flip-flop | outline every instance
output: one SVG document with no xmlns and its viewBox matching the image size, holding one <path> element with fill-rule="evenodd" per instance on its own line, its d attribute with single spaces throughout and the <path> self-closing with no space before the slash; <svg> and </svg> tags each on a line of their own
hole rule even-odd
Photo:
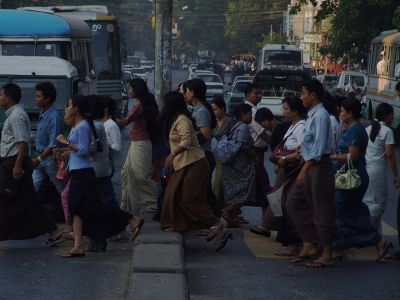
<svg viewBox="0 0 400 300">
<path fill-rule="evenodd" d="M 45 243 L 42 245 L 48 247 L 52 247 L 57 245 L 65 241 L 66 241 L 66 239 L 63 234 L 62 232 L 57 238 L 51 238 L 49 237 Z"/>
<path fill-rule="evenodd" d="M 312 261 L 314 262 L 307 263 L 306 266 L 310 268 L 321 268 L 332 267 L 334 266 L 334 262 L 330 261 L 332 262 L 324 262 Z"/>
<path fill-rule="evenodd" d="M 386 242 L 384 250 L 379 251 L 378 254 L 377 259 L 376 257 L 376 262 L 378 262 L 384 258 L 388 253 L 389 249 L 393 247 L 393 246 L 392 242 L 386 243 L 388 242 Z"/>
<path fill-rule="evenodd" d="M 289 252 L 281 251 L 277 251 L 273 253 L 277 256 L 286 257 L 291 257 L 298 256 L 298 252 Z"/>
<path fill-rule="evenodd" d="M 310 259 L 314 258 L 314 255 L 310 255 L 302 256 L 299 255 L 297 256 L 293 259 L 290 261 L 294 264 L 300 263 Z"/>
<path fill-rule="evenodd" d="M 132 230 L 132 235 L 131 240 L 134 240 L 138 235 L 145 221 L 146 220 L 142 219 L 138 222 L 140 223 L 134 228 L 136 229 Z"/>
<path fill-rule="evenodd" d="M 258 227 L 250 227 L 250 232 L 254 233 L 255 234 L 267 237 L 270 237 L 271 236 L 271 232 L 263 230 Z"/>
<path fill-rule="evenodd" d="M 233 236 L 231 232 L 225 231 L 222 238 L 219 240 L 215 249 L 215 251 L 218 251 L 224 248 L 226 245 L 229 239 L 233 240 Z"/>
<path fill-rule="evenodd" d="M 85 256 L 85 252 L 79 253 L 71 253 L 69 252 L 61 256 L 63 258 L 74 258 L 83 257 Z"/>
</svg>

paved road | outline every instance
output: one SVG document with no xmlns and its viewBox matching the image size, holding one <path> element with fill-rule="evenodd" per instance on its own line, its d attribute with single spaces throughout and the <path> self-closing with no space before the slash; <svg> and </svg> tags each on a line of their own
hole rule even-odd
<svg viewBox="0 0 400 300">
<path fill-rule="evenodd" d="M 390 262 L 374 263 L 375 251 L 373 247 L 361 249 L 353 249 L 347 252 L 348 259 L 331 269 L 316 270 L 293 265 L 286 259 L 280 259 L 272 253 L 280 247 L 272 238 L 260 237 L 249 232 L 248 227 L 234 230 L 234 240 L 228 244 L 227 248 L 217 254 L 213 249 L 214 244 L 209 244 L 203 239 L 191 234 L 186 236 L 185 254 L 191 299 L 195 300 L 228 299 L 400 299 L 400 289 L 397 279 L 400 275 L 400 264 L 396 262 Z M 385 238 L 392 241 L 396 244 L 395 215 L 398 192 L 394 190 L 391 180 L 388 184 L 390 199 L 384 219 L 384 230 Z M 260 208 L 246 207 L 244 211 L 244 215 L 252 225 L 257 225 L 261 217 Z M 275 178 L 271 162 L 266 159 L 265 164 L 272 183 Z M 175 75 L 175 78 L 184 78 L 186 74 Z M 270 153 L 265 156 L 269 157 Z"/>
<path fill-rule="evenodd" d="M 186 236 L 186 260 L 191 299 L 351 299 L 400 299 L 399 279 L 400 265 L 396 262 L 387 262 L 373 263 L 374 249 L 352 250 L 348 260 L 330 269 L 318 270 L 311 270 L 302 266 L 294 266 L 285 260 L 276 258 L 273 253 L 277 245 L 272 238 L 263 238 L 254 235 L 244 228 L 234 231 L 234 240 L 220 253 L 213 252 L 213 245 L 191 234 Z M 0 243 L 0 299 L 12 300 L 17 299 L 125 299 L 131 258 L 132 246 L 131 242 L 110 244 L 107 253 L 88 254 L 85 258 L 77 260 L 66 260 L 58 257 L 72 247 L 70 243 L 65 243 L 56 248 L 44 248 L 40 245 L 46 238 L 43 236 L 33 240 L 23 241 L 9 241 Z M 386 238 L 395 241 L 395 205 L 398 193 L 389 185 L 391 195 L 387 212 L 384 217 Z M 245 208 L 245 216 L 253 224 L 257 224 L 261 212 L 256 208 Z M 123 134 L 124 140 L 124 150 L 117 162 L 120 170 L 130 143 L 126 129 Z M 186 79 L 186 72 L 173 72 L 173 86 Z M 121 190 L 118 171 L 114 179 L 117 192 Z M 273 182 L 273 174 L 270 163 L 265 161 Z"/>
</svg>

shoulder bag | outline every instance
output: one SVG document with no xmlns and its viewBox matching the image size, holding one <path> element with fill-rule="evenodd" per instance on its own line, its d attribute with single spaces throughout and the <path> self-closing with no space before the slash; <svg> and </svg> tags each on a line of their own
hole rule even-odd
<svg viewBox="0 0 400 300">
<path fill-rule="evenodd" d="M 350 157 L 350 153 L 347 156 L 347 163 L 346 163 L 336 172 L 335 177 L 335 188 L 341 190 L 352 190 L 357 189 L 360 185 L 361 187 L 361 179 L 359 175 L 357 173 L 357 169 L 354 168 L 352 161 Z"/>
<path fill-rule="evenodd" d="M 216 146 L 213 151 L 215 158 L 216 159 L 220 161 L 221 163 L 226 164 L 230 163 L 236 156 L 239 152 L 241 148 L 241 143 L 232 139 L 232 134 L 236 128 L 241 124 L 240 123 L 233 126 L 228 136 L 224 135 L 222 137 L 217 143 Z"/>
</svg>

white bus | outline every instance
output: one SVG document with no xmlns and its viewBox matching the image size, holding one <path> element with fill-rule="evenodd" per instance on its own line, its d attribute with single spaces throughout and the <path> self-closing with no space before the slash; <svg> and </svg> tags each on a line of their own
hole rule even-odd
<svg viewBox="0 0 400 300">
<path fill-rule="evenodd" d="M 273 69 L 282 70 L 303 70 L 303 54 L 302 50 L 296 47 L 291 45 L 279 44 L 267 44 L 263 46 L 260 52 L 258 64 L 258 71 L 267 69 L 269 70 Z"/>
<path fill-rule="evenodd" d="M 398 125 L 400 121 L 400 101 L 395 90 L 395 86 L 399 79 L 395 74 L 395 69 L 400 67 L 400 33 L 396 30 L 391 30 L 389 31 L 385 31 L 371 41 L 368 68 L 368 82 L 366 94 L 366 103 L 369 110 L 369 116 L 373 118 L 376 107 L 379 103 L 390 103 L 394 108 L 395 118 L 394 125 Z M 377 73 L 377 65 L 381 58 L 383 53 L 383 68 Z"/>
</svg>

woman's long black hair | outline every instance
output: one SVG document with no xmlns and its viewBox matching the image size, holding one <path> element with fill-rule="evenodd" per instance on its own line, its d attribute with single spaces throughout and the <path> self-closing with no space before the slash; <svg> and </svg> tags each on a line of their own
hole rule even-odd
<svg viewBox="0 0 400 300">
<path fill-rule="evenodd" d="M 382 103 L 377 106 L 375 115 L 376 115 L 374 120 L 372 121 L 371 126 L 370 139 L 373 143 L 374 142 L 380 131 L 381 127 L 380 121 L 384 121 L 384 119 L 394 113 L 394 109 L 393 108 L 390 104 L 386 103 Z"/>
<path fill-rule="evenodd" d="M 179 115 L 185 115 L 191 120 L 194 127 L 196 126 L 194 121 L 191 116 L 190 112 L 188 111 L 186 103 L 183 96 L 180 92 L 171 91 L 167 93 L 163 96 L 164 107 L 161 113 L 161 123 L 163 126 L 163 132 L 165 140 L 168 141 L 169 139 L 169 135 L 172 125 L 175 121 Z"/>
<path fill-rule="evenodd" d="M 146 121 L 146 128 L 149 134 L 151 140 L 153 141 L 160 137 L 160 116 L 159 111 L 154 95 L 150 93 L 146 83 L 142 78 L 133 78 L 129 83 L 134 92 L 136 99 L 141 103 L 143 108 Z"/>
<path fill-rule="evenodd" d="M 87 120 L 91 128 L 94 137 L 96 141 L 97 151 L 102 152 L 103 148 L 93 122 L 93 118 L 91 114 L 91 104 L 93 100 L 94 102 L 93 96 L 76 95 L 71 97 L 71 101 L 73 106 L 78 108 L 84 119 Z"/>
<path fill-rule="evenodd" d="M 206 107 L 210 114 L 211 122 L 211 130 L 215 128 L 216 126 L 216 119 L 214 113 L 210 104 L 206 99 L 206 95 L 207 89 L 205 82 L 201 79 L 196 78 L 187 81 L 186 84 L 187 89 L 193 92 L 195 97 Z"/>
</svg>

